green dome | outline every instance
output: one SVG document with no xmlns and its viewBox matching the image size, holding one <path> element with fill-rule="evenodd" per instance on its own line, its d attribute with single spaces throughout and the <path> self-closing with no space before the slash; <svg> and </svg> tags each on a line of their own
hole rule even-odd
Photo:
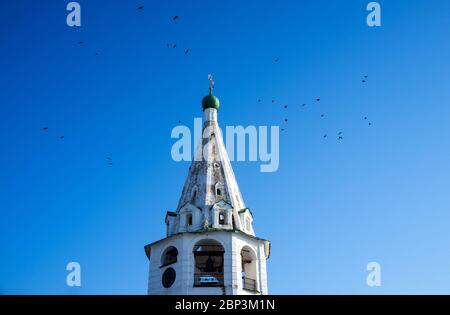
<svg viewBox="0 0 450 315">
<path fill-rule="evenodd" d="M 202 100 L 202 103 L 203 111 L 207 109 L 208 108 L 214 108 L 217 110 L 219 109 L 220 103 L 219 99 L 210 92 L 209 95 L 205 96 Z"/>
</svg>

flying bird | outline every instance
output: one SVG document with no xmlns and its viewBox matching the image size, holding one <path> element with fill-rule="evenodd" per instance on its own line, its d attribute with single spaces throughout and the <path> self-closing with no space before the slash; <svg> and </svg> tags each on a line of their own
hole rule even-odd
<svg viewBox="0 0 450 315">
<path fill-rule="evenodd" d="M 262 100 L 260 99 L 258 99 L 258 103 L 262 102 Z"/>
<path fill-rule="evenodd" d="M 323 114 L 322 113 L 321 118 L 324 118 L 325 115 Z"/>
<path fill-rule="evenodd" d="M 323 137 L 323 138 L 327 138 L 327 134 L 326 133 Z"/>
<path fill-rule="evenodd" d="M 179 19 L 179 16 L 175 15 L 172 19 L 172 20 L 176 21 L 175 20 Z"/>
<path fill-rule="evenodd" d="M 343 137 L 341 136 L 339 136 L 338 140 L 343 140 Z"/>
<path fill-rule="evenodd" d="M 141 10 L 143 10 L 144 7 L 142 6 L 140 6 L 136 9 Z"/>
<path fill-rule="evenodd" d="M 307 104 L 302 104 L 302 107 L 305 107 L 306 105 Z"/>
<path fill-rule="evenodd" d="M 61 135 L 59 139 L 63 140 L 65 137 L 63 134 L 62 137 Z"/>
<path fill-rule="evenodd" d="M 275 103 L 275 100 L 273 98 L 272 103 Z"/>
<path fill-rule="evenodd" d="M 43 127 L 43 131 L 48 131 L 49 128 L 47 127 Z"/>
<path fill-rule="evenodd" d="M 190 50 L 188 49 L 186 49 L 185 52 L 185 54 L 188 54 Z"/>
<path fill-rule="evenodd" d="M 288 107 L 288 105 L 285 105 L 284 108 L 287 109 Z"/>
<path fill-rule="evenodd" d="M 275 58 L 274 61 L 275 63 L 279 62 L 279 58 Z"/>
<path fill-rule="evenodd" d="M 288 119 L 284 119 L 285 122 L 288 122 Z"/>
<path fill-rule="evenodd" d="M 316 101 L 318 102 L 322 99 L 319 98 L 317 98 Z"/>
<path fill-rule="evenodd" d="M 172 48 L 176 48 L 178 46 L 175 44 L 173 44 Z"/>
<path fill-rule="evenodd" d="M 83 42 L 85 41 L 80 41 L 79 43 L 80 45 L 85 43 Z"/>
</svg>

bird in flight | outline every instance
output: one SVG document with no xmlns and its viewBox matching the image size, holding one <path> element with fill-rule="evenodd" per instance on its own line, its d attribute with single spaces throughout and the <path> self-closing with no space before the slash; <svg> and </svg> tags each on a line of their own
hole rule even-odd
<svg viewBox="0 0 450 315">
<path fill-rule="evenodd" d="M 272 103 L 275 103 L 275 100 L 273 98 Z"/>
<path fill-rule="evenodd" d="M 60 136 L 59 140 L 60 139 L 61 140 L 65 139 L 65 136 L 64 135 Z"/>
<path fill-rule="evenodd" d="M 284 108 L 287 109 L 288 107 L 288 105 L 285 105 Z"/>
<path fill-rule="evenodd" d="M 322 113 L 321 118 L 324 118 L 325 115 L 323 114 Z"/>
<path fill-rule="evenodd" d="M 307 104 L 302 104 L 302 107 L 305 107 L 306 105 Z"/>
<path fill-rule="evenodd" d="M 175 44 L 173 44 L 172 48 L 176 48 L 178 46 Z"/>
<path fill-rule="evenodd" d="M 43 131 L 48 131 L 49 128 L 47 127 L 43 127 Z"/>
<path fill-rule="evenodd" d="M 319 101 L 322 99 L 318 98 L 316 100 L 317 102 L 321 102 Z"/>
<path fill-rule="evenodd" d="M 285 122 L 288 122 L 288 119 L 284 119 Z"/>
<path fill-rule="evenodd" d="M 258 103 L 262 102 L 262 100 L 260 99 L 258 99 Z"/>
<path fill-rule="evenodd" d="M 338 140 L 343 140 L 343 138 L 344 137 L 340 136 L 339 135 Z"/>
<path fill-rule="evenodd" d="M 143 10 L 144 7 L 142 6 L 140 6 L 136 9 L 141 10 Z"/>
<path fill-rule="evenodd" d="M 327 134 L 326 133 L 323 137 L 323 138 L 327 138 Z"/>
<path fill-rule="evenodd" d="M 188 54 L 190 50 L 188 49 L 186 49 L 185 52 L 185 54 Z"/>
<path fill-rule="evenodd" d="M 80 41 L 79 43 L 80 45 L 85 43 L 83 42 L 85 41 Z"/>
<path fill-rule="evenodd" d="M 274 61 L 275 63 L 279 62 L 279 58 L 275 58 Z"/>
<path fill-rule="evenodd" d="M 179 19 L 179 16 L 175 15 L 172 19 L 172 20 L 176 21 L 175 20 Z"/>
</svg>

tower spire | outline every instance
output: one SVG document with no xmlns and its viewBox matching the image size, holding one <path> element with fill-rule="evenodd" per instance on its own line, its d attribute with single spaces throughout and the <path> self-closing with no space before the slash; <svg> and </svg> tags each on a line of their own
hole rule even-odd
<svg viewBox="0 0 450 315">
<path fill-rule="evenodd" d="M 266 261 L 270 254 L 270 242 L 255 236 L 252 213 L 245 205 L 234 174 L 223 140 L 222 133 L 217 120 L 217 111 L 219 107 L 219 99 L 213 95 L 214 83 L 212 75 L 208 75 L 209 83 L 209 94 L 203 98 L 202 103 L 204 114 L 202 133 L 175 212 L 168 211 L 165 218 L 166 230 L 166 237 L 145 246 L 145 252 L 150 261 L 148 294 L 196 295 L 211 294 L 257 295 L 268 294 L 266 268 Z"/>
</svg>

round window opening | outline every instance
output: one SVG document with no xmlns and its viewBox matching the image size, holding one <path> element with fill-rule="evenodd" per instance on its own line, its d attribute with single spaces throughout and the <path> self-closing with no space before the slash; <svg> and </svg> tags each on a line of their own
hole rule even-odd
<svg viewBox="0 0 450 315">
<path fill-rule="evenodd" d="M 175 282 L 176 274 L 175 270 L 173 268 L 169 268 L 165 270 L 162 276 L 162 283 L 165 288 L 170 288 L 173 284 Z"/>
</svg>

